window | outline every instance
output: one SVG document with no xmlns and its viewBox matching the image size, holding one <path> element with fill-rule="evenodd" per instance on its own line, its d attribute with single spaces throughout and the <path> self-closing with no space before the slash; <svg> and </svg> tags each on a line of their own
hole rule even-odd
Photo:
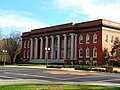
<svg viewBox="0 0 120 90">
<path fill-rule="evenodd" d="M 26 41 L 24 41 L 24 48 L 26 48 Z"/>
<path fill-rule="evenodd" d="M 84 36 L 80 35 L 79 40 L 79 44 L 82 44 L 83 42 L 83 37 Z"/>
<path fill-rule="evenodd" d="M 30 43 L 29 40 L 27 46 L 28 44 L 28 49 L 30 47 Z"/>
<path fill-rule="evenodd" d="M 93 57 L 96 58 L 97 58 L 97 48 L 95 46 L 93 49 Z"/>
<path fill-rule="evenodd" d="M 86 64 L 89 64 L 89 60 L 86 60 Z"/>
<path fill-rule="evenodd" d="M 93 38 L 93 43 L 97 43 L 97 37 L 96 33 L 94 33 Z"/>
<path fill-rule="evenodd" d="M 86 43 L 89 44 L 90 42 L 90 37 L 87 33 L 86 39 Z"/>
<path fill-rule="evenodd" d="M 24 51 L 23 55 L 24 53 L 23 58 L 26 58 L 26 51 Z"/>
<path fill-rule="evenodd" d="M 113 36 L 110 36 L 110 43 L 113 43 Z"/>
<path fill-rule="evenodd" d="M 97 61 L 93 61 L 93 66 L 97 66 Z"/>
<path fill-rule="evenodd" d="M 108 35 L 105 35 L 105 42 L 108 42 Z"/>
<path fill-rule="evenodd" d="M 106 48 L 105 47 L 104 52 L 105 58 L 108 58 L 108 49 Z"/>
<path fill-rule="evenodd" d="M 90 50 L 87 46 L 86 51 L 86 58 L 89 58 L 90 52 Z"/>
<path fill-rule="evenodd" d="M 80 61 L 79 59 L 79 64 L 83 64 L 81 59 Z"/>
<path fill-rule="evenodd" d="M 29 58 L 29 49 L 27 52 L 27 58 Z"/>
<path fill-rule="evenodd" d="M 79 57 L 82 58 L 83 56 L 83 51 L 81 47 L 79 50 Z"/>
</svg>

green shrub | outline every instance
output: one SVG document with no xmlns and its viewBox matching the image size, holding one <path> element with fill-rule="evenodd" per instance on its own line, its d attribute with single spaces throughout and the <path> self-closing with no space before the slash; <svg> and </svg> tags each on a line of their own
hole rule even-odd
<svg viewBox="0 0 120 90">
<path fill-rule="evenodd" d="M 62 66 L 60 65 L 51 65 L 47 66 L 47 68 L 62 68 Z"/>
</svg>

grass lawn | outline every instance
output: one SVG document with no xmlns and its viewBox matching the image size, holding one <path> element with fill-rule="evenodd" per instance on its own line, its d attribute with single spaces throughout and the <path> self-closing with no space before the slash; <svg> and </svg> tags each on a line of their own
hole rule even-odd
<svg viewBox="0 0 120 90">
<path fill-rule="evenodd" d="M 103 86 L 99 86 L 85 85 L 75 85 L 71 84 L 73 85 L 69 84 L 63 84 L 65 85 L 59 84 L 14 84 L 12 85 L 0 85 L 0 90 L 47 90 L 45 89 L 50 90 L 69 90 L 67 89 L 75 90 L 73 89 L 82 90 L 120 90 L 120 88 L 116 87 L 111 87 Z"/>
</svg>

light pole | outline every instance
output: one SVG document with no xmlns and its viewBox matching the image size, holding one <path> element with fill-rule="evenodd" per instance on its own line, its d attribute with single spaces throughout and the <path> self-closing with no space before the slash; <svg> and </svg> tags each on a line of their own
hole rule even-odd
<svg viewBox="0 0 120 90">
<path fill-rule="evenodd" d="M 46 68 L 48 64 L 48 53 L 50 50 L 50 48 L 46 47 L 45 49 L 47 57 L 46 58 Z"/>
<path fill-rule="evenodd" d="M 92 69 L 93 57 L 90 57 L 91 67 L 91 71 Z"/>
<path fill-rule="evenodd" d="M 2 50 L 3 54 L 7 53 L 7 50 Z M 4 61 L 4 65 L 5 67 L 5 63 L 6 59 L 2 60 Z"/>
</svg>

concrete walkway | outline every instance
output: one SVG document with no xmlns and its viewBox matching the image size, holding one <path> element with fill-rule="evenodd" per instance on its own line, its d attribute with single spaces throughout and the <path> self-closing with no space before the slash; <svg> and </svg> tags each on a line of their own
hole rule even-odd
<svg viewBox="0 0 120 90">
<path fill-rule="evenodd" d="M 117 80 L 117 82 L 120 82 L 120 78 L 119 74 L 112 74 L 112 75 L 109 73 L 101 73 L 88 71 L 78 70 L 72 70 L 74 69 L 70 70 L 71 69 L 65 70 L 51 68 L 47 68 L 46 70 L 46 66 L 13 66 L 7 65 L 9 66 L 0 66 L 4 68 L 1 69 L 1 70 L 5 68 L 3 67 L 7 68 L 15 67 L 16 68 L 15 71 L 10 69 L 7 71 L 10 71 L 6 73 L 11 74 L 15 75 L 13 74 L 19 75 L 19 74 L 21 75 L 23 74 L 19 73 L 18 73 L 19 69 L 20 71 L 21 72 L 21 68 L 22 70 L 26 69 L 25 72 L 28 70 L 31 72 L 33 72 L 32 70 L 33 68 L 35 71 L 38 70 L 39 73 L 39 70 L 43 70 L 42 71 L 41 73 L 37 75 L 37 71 L 35 74 L 36 75 L 26 74 L 24 72 L 23 75 L 28 76 L 36 77 L 42 77 L 52 79 L 56 79 L 54 78 L 59 79 L 57 80 L 59 81 L 54 83 L 54 82 L 42 79 L 33 79 L 35 78 L 27 79 L 17 79 L 13 80 L 15 79 L 7 80 L 0 80 L 0 84 L 12 84 L 21 83 L 28 84 L 26 83 L 37 84 L 44 84 L 42 83 L 47 84 L 79 84 L 94 85 L 112 86 L 120 87 L 120 83 L 112 83 Z M 67 77 L 69 76 L 74 78 L 65 78 L 65 79 L 63 78 L 67 76 Z M 72 81 L 72 79 L 75 80 L 81 80 L 77 82 Z M 48 76 L 40 76 L 42 75 L 40 74 L 44 75 L 44 74 Z M 55 75 L 55 77 L 51 77 L 51 75 Z M 67 82 L 63 82 L 65 81 L 63 80 L 68 80 Z M 57 77 L 59 76 L 60 78 L 56 78 L 57 75 Z M 36 70 L 35 69 L 35 68 L 39 68 L 37 69 Z M 98 81 L 94 81 L 94 79 L 96 80 Z M 89 78 L 89 80 L 86 79 Z M 104 79 L 99 79 L 102 78 Z M 83 80 L 82 82 L 80 81 Z M 61 81 L 62 79 L 63 81 Z M 17 74 L 16 72 L 17 71 Z M 117 77 L 119 78 L 116 78 Z M 100 80 L 97 80 L 98 79 Z"/>
</svg>

